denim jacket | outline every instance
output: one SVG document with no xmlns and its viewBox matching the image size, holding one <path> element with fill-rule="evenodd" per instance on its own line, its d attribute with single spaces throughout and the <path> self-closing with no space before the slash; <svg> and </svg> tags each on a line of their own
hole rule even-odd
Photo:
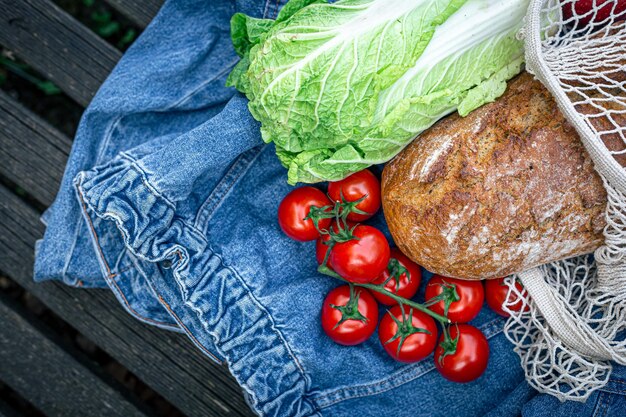
<svg viewBox="0 0 626 417">
<path fill-rule="evenodd" d="M 184 333 L 212 360 L 227 364 L 257 414 L 276 416 L 342 415 L 445 416 L 486 416 L 545 415 L 548 406 L 555 417 L 563 406 L 573 407 L 577 415 L 589 415 L 601 406 L 607 416 L 624 406 L 624 380 L 619 378 L 606 391 L 595 395 L 585 404 L 561 404 L 545 396 L 538 396 L 525 382 L 519 359 L 502 332 L 503 320 L 485 308 L 474 322 L 488 337 L 492 356 L 484 376 L 466 385 L 447 382 L 434 369 L 432 357 L 410 365 L 395 362 L 386 355 L 376 336 L 356 348 L 336 345 L 325 336 L 318 321 L 323 297 L 338 282 L 317 273 L 313 244 L 292 241 L 282 234 L 275 219 L 279 202 L 291 189 L 272 146 L 262 143 L 258 123 L 249 115 L 246 99 L 224 84 L 227 76 L 238 59 L 229 40 L 229 19 L 237 11 L 261 17 L 275 17 L 284 0 L 171 0 L 121 60 L 83 115 L 57 199 L 42 219 L 47 225 L 46 235 L 36 246 L 35 280 L 60 280 L 71 286 L 110 288 L 130 314 L 149 324 Z M 388 234 L 382 214 L 371 221 Z"/>
</svg>

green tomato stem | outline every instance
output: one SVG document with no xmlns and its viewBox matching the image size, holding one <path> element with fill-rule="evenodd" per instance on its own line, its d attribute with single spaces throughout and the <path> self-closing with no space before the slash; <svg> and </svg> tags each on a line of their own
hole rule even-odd
<svg viewBox="0 0 626 417">
<path fill-rule="evenodd" d="M 371 290 L 380 293 L 393 299 L 399 303 L 405 305 L 412 307 L 427 314 L 435 319 L 443 325 L 451 323 L 451 321 L 446 317 L 438 314 L 432 311 L 422 304 L 406 299 L 386 290 L 379 285 L 373 284 L 367 284 L 353 283 L 347 280 L 329 268 L 324 263 L 317 268 L 319 273 L 332 277 L 353 285 Z"/>
</svg>

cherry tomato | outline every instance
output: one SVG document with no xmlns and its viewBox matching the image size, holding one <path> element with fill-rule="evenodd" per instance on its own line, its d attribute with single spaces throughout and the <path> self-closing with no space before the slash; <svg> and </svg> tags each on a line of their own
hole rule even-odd
<svg viewBox="0 0 626 417">
<path fill-rule="evenodd" d="M 280 203 L 278 210 L 278 219 L 280 227 L 286 235 L 295 240 L 302 241 L 309 241 L 318 238 L 320 235 L 311 219 L 305 219 L 308 214 L 311 207 L 313 206 L 321 208 L 332 204 L 323 192 L 313 187 L 307 186 L 292 190 Z M 330 226 L 331 218 L 319 220 L 319 228 L 326 229 Z"/>
<path fill-rule="evenodd" d="M 336 182 L 330 182 L 328 186 L 328 194 L 333 201 L 341 201 L 341 195 L 343 195 L 344 199 L 349 202 L 355 201 L 365 196 L 365 199 L 355 206 L 356 208 L 369 214 L 350 213 L 347 217 L 348 220 L 359 222 L 369 219 L 377 212 L 381 204 L 381 193 L 380 182 L 371 171 L 366 169 L 351 175 L 344 179 Z"/>
<path fill-rule="evenodd" d="M 408 258 L 397 248 L 391 249 L 390 261 L 387 267 L 373 282 L 375 284 L 384 284 L 384 289 L 395 294 L 408 299 L 412 298 L 417 291 L 421 282 L 421 271 L 419 266 Z M 377 292 L 373 292 L 374 297 L 381 303 L 385 305 L 392 305 L 397 302 L 390 297 Z"/>
<path fill-rule="evenodd" d="M 324 243 L 330 241 L 330 235 L 326 234 L 319 237 L 316 241 L 316 258 L 318 265 L 322 264 L 327 252 L 328 252 L 329 246 Z M 349 221 L 347 222 L 347 226 L 350 230 L 357 224 Z M 335 221 L 331 226 L 332 230 L 337 232 L 337 225 Z M 328 261 L 327 266 L 332 269 Z"/>
<path fill-rule="evenodd" d="M 364 225 L 357 225 L 352 234 L 358 239 L 349 240 L 345 242 L 335 243 L 331 251 L 330 258 L 330 264 L 335 271 L 344 278 L 349 281 L 357 283 L 368 283 L 375 279 L 388 265 L 390 254 L 390 248 L 386 238 L 379 230 L 373 227 Z"/>
<path fill-rule="evenodd" d="M 473 326 L 466 324 L 459 324 L 450 326 L 450 336 L 452 340 L 458 338 L 455 349 L 448 354 L 444 355 L 444 350 L 442 343 L 444 340 L 444 334 L 440 337 L 438 346 L 434 354 L 435 365 L 440 374 L 448 380 L 455 382 L 462 383 L 469 382 L 476 379 L 481 376 L 487 367 L 489 356 L 489 346 L 486 338 L 480 330 Z"/>
<path fill-rule="evenodd" d="M 484 298 L 484 290 L 481 281 L 469 281 L 445 277 L 438 275 L 434 275 L 426 287 L 425 298 L 426 302 L 440 295 L 445 290 L 450 291 L 453 284 L 460 299 L 451 303 L 448 310 L 448 319 L 457 323 L 464 323 L 468 322 L 477 316 L 483 304 Z M 444 314 L 444 301 L 442 300 L 430 306 L 431 310 L 439 314 Z"/>
<path fill-rule="evenodd" d="M 375 331 L 378 320 L 378 305 L 369 291 L 362 288 L 353 287 L 352 298 L 349 285 L 344 285 L 331 290 L 323 302 L 321 314 L 322 328 L 329 337 L 338 344 L 347 345 L 357 345 L 368 339 Z"/>
<path fill-rule="evenodd" d="M 577 18 L 577 26 L 580 27 L 591 23 L 596 24 L 608 21 L 612 14 L 616 20 L 623 20 L 626 15 L 626 0 L 574 0 L 574 1 L 563 4 L 562 9 L 564 19 L 569 19 L 573 17 Z M 596 12 L 593 11 L 595 8 Z"/>
<path fill-rule="evenodd" d="M 408 307 L 403 307 L 396 305 L 387 312 L 383 317 L 379 326 L 379 338 L 385 350 L 390 356 L 398 361 L 407 363 L 419 361 L 429 355 L 435 348 L 437 341 L 437 327 L 434 319 L 425 313 Z"/>
<path fill-rule="evenodd" d="M 505 311 L 504 312 L 503 306 L 508 294 L 509 287 L 504 282 L 504 278 L 485 280 L 485 296 L 487 303 L 492 310 L 498 314 L 505 317 L 509 317 L 511 315 Z M 528 311 L 529 307 L 527 303 L 526 306 L 515 294 L 511 294 L 511 304 L 507 307 L 513 311 L 520 311 L 524 305 L 524 311 Z M 520 293 L 525 294 L 522 284 L 516 281 L 515 286 Z"/>
</svg>

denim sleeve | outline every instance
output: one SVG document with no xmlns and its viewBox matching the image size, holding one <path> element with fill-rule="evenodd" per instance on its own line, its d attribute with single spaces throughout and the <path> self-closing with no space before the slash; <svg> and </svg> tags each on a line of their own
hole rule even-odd
<svg viewBox="0 0 626 417">
<path fill-rule="evenodd" d="M 474 322 L 490 340 L 491 358 L 487 372 L 475 382 L 462 385 L 446 382 L 434 369 L 432 357 L 411 365 L 396 363 L 387 356 L 376 335 L 359 347 L 338 346 L 325 337 L 318 320 L 323 296 L 338 283 L 317 273 L 313 244 L 292 241 L 282 234 L 275 218 L 280 198 L 289 192 L 285 169 L 278 163 L 273 146 L 262 144 L 258 124 L 250 117 L 245 99 L 224 85 L 227 74 L 237 60 L 229 38 L 229 19 L 237 10 L 260 17 L 274 17 L 284 1 L 267 0 L 215 1 L 174 0 L 167 2 L 158 16 L 123 58 L 95 98 L 81 121 L 59 196 L 46 216 L 47 233 L 37 247 L 36 280 L 59 279 L 71 285 L 108 286 L 131 313 L 145 322 L 183 332 L 213 360 L 226 363 L 257 413 L 270 416 L 346 415 L 447 416 L 520 415 L 523 406 L 534 394 L 525 382 L 515 354 L 502 332 L 503 320 L 485 309 Z M 372 221 L 388 235 L 382 214 Z"/>
<path fill-rule="evenodd" d="M 210 137 L 203 137 L 203 130 L 217 136 L 216 124 L 233 128 L 244 127 L 238 135 L 230 134 L 225 130 L 213 143 L 222 144 L 231 156 L 244 149 L 261 143 L 254 122 L 244 110 L 245 106 L 232 90 L 224 86 L 226 76 L 238 59 L 232 48 L 229 37 L 229 20 L 233 13 L 240 11 L 260 16 L 274 12 L 277 7 L 265 2 L 204 1 L 179 0 L 167 2 L 150 25 L 128 51 L 98 92 L 83 116 L 76 135 L 60 189 L 54 203 L 41 217 L 47 227 L 44 238 L 36 243 L 35 281 L 59 280 L 69 285 L 81 287 L 110 287 L 130 313 L 147 322 L 174 329 L 181 329 L 156 299 L 142 295 L 152 293 L 136 267 L 137 257 L 112 234 L 111 225 L 99 224 L 102 229 L 97 243 L 93 240 L 90 224 L 84 220 L 73 183 L 79 172 L 109 165 L 119 170 L 132 159 L 141 168 L 147 176 L 160 169 L 153 164 L 169 164 L 166 174 L 152 179 L 168 191 L 167 200 L 183 205 L 204 199 L 220 178 L 223 171 L 231 162 L 227 153 L 215 152 L 215 163 L 196 173 L 196 181 L 172 183 L 174 178 L 189 178 L 191 171 L 202 163 L 177 163 L 173 159 L 189 153 L 202 158 L 207 155 L 191 151 L 194 141 L 208 143 Z M 102 265 L 101 246 L 107 246 L 106 266 Z M 226 138 L 240 141 L 232 147 L 226 145 Z M 157 156 L 159 150 L 169 155 Z"/>
</svg>

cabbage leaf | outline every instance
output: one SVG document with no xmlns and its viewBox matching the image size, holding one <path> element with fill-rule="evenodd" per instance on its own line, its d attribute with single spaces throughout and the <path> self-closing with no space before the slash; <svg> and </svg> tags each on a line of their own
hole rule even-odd
<svg viewBox="0 0 626 417">
<path fill-rule="evenodd" d="M 506 81 L 518 73 L 523 65 L 523 43 L 516 38 L 529 0 L 343 0 L 333 3 L 317 0 L 290 0 L 274 20 L 254 18 L 240 14 L 234 15 L 231 22 L 231 33 L 235 49 L 242 59 L 229 75 L 228 83 L 248 96 L 250 113 L 260 122 L 263 140 L 275 143 L 277 156 L 288 171 L 289 183 L 337 180 L 371 165 L 388 161 L 423 131 L 442 117 L 456 110 L 463 115 L 501 95 L 506 87 Z"/>
</svg>

